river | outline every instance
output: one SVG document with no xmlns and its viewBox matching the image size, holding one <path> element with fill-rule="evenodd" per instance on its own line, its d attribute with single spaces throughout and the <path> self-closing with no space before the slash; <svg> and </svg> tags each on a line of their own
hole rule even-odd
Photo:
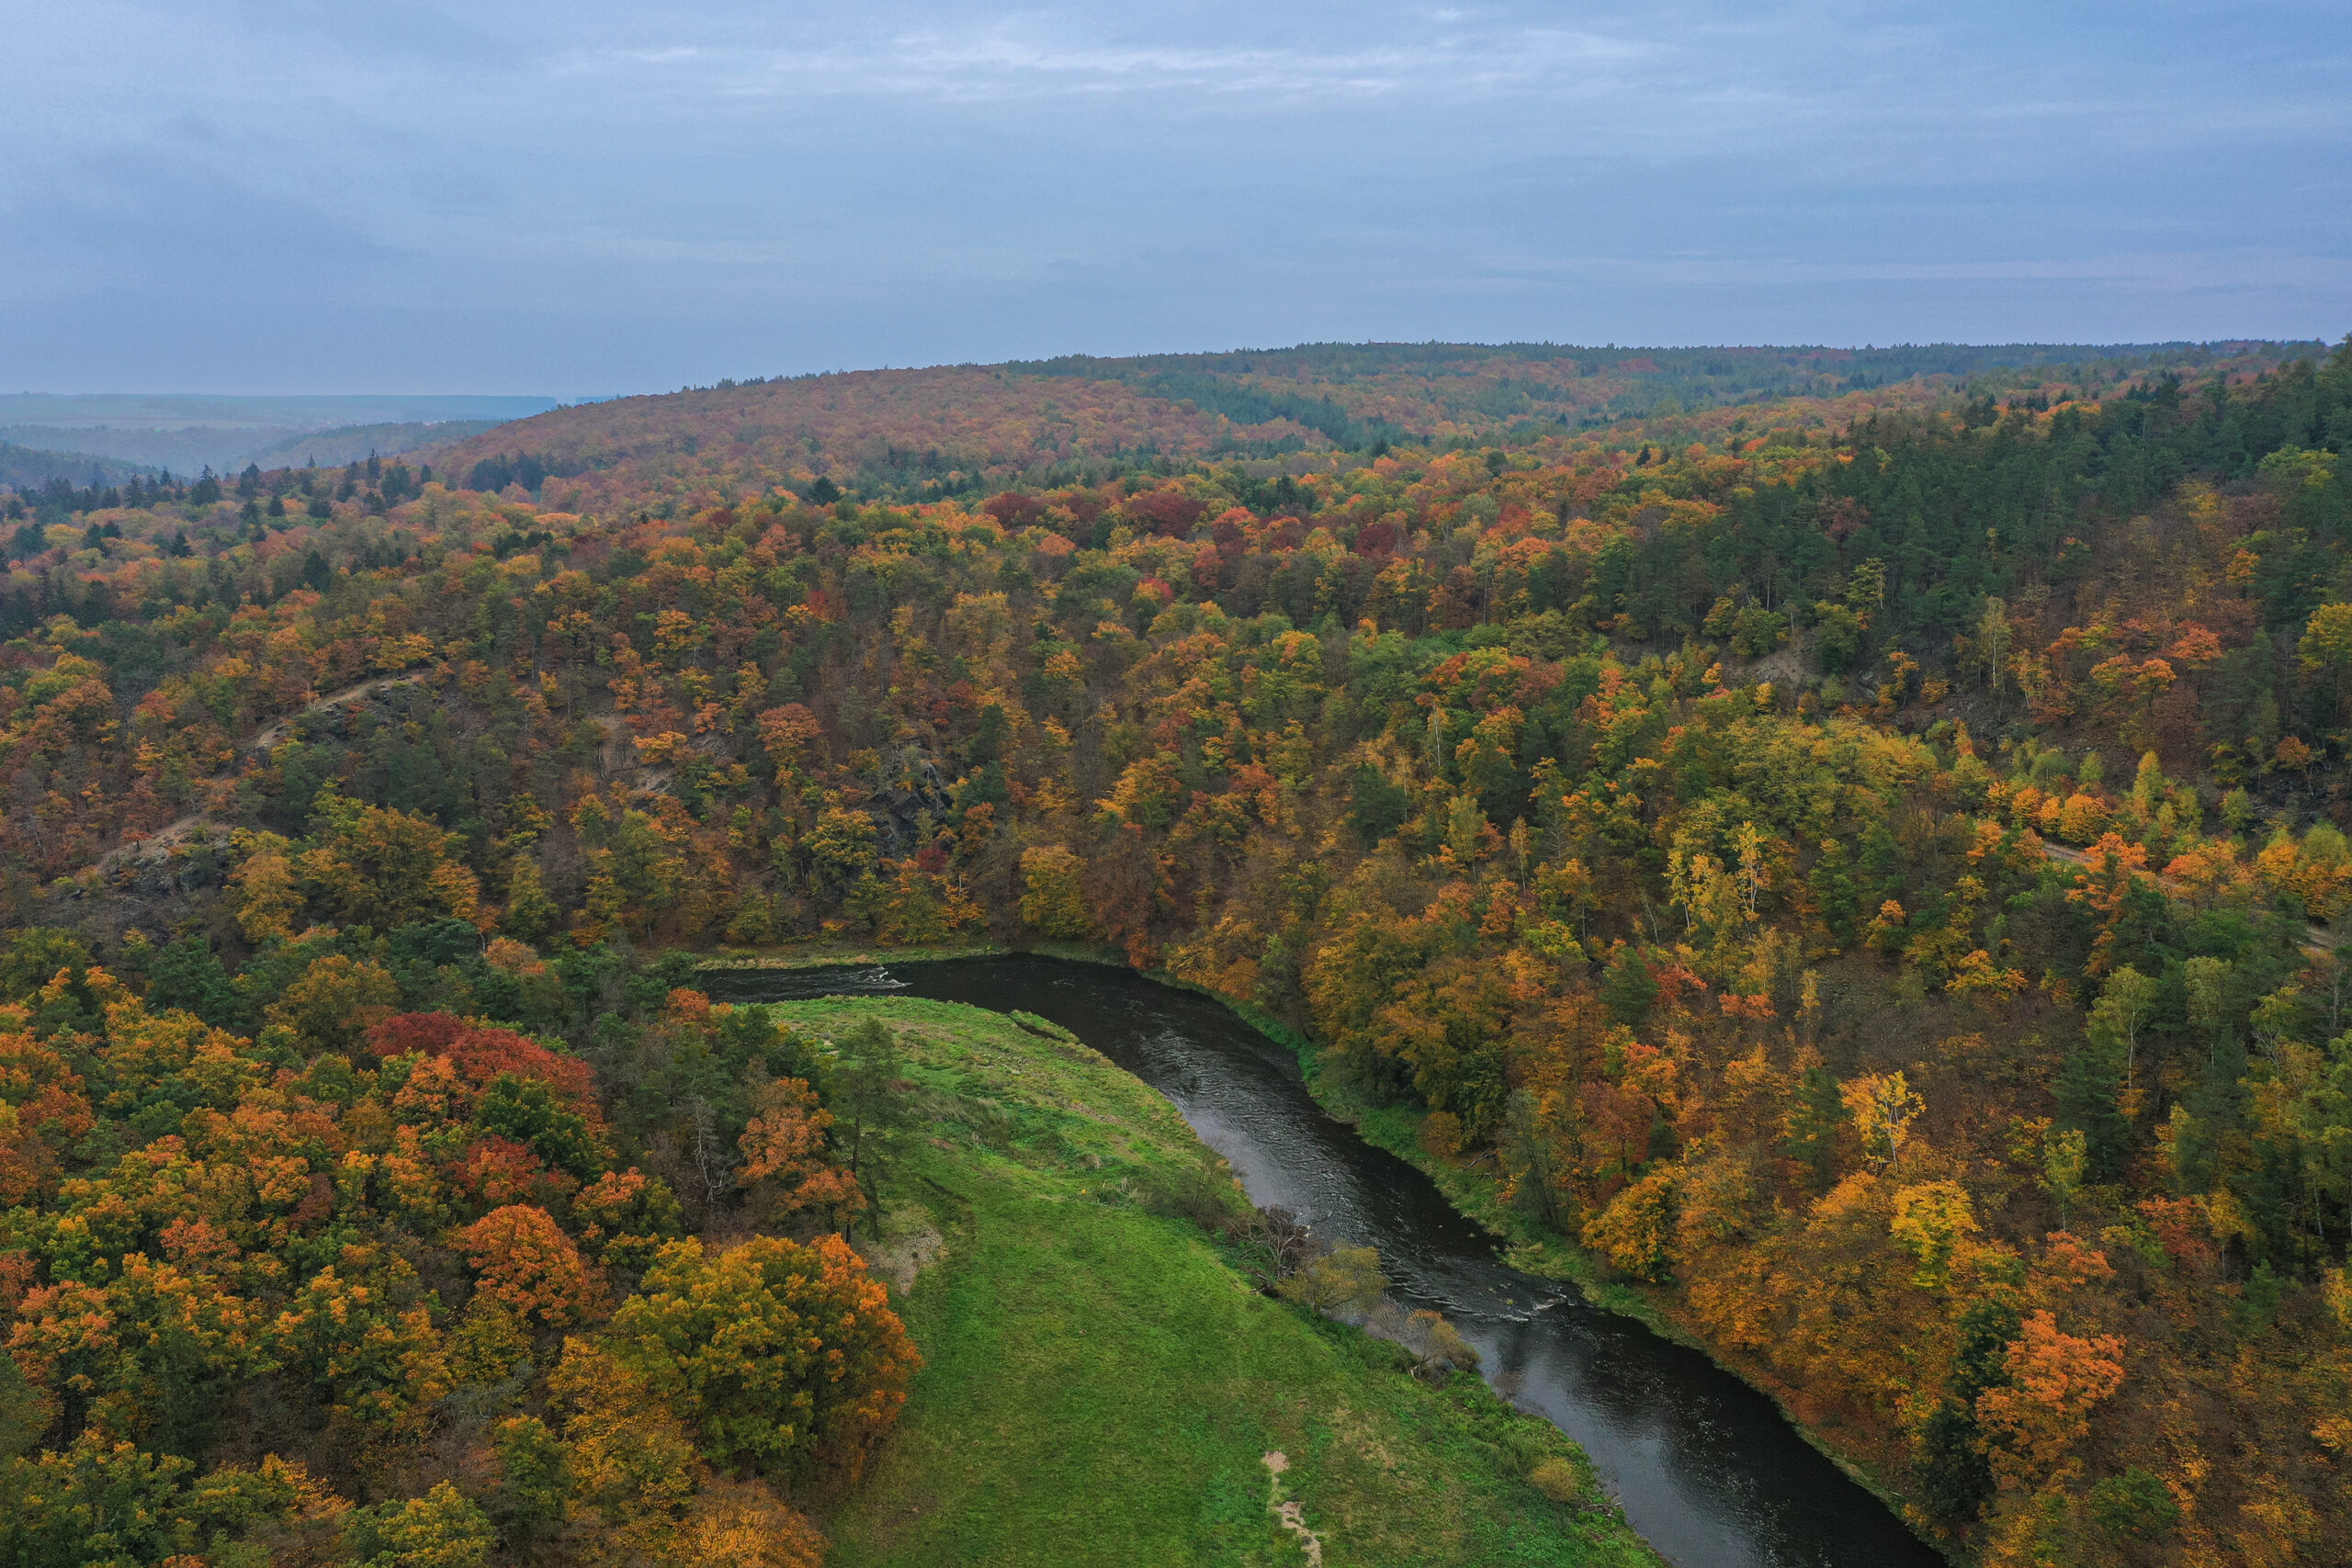
<svg viewBox="0 0 2352 1568">
<path fill-rule="evenodd" d="M 1582 1444 L 1637 1530 L 1680 1568 L 1940 1568 L 1943 1562 L 1876 1498 L 1805 1442 L 1768 1399 L 1697 1352 L 1657 1337 L 1634 1320 L 1589 1305 L 1573 1287 L 1505 1267 L 1491 1235 L 1456 1211 L 1420 1170 L 1364 1141 L 1313 1101 L 1294 1055 L 1216 1002 L 1115 968 L 1023 955 L 802 971 L 713 971 L 702 982 L 715 1000 L 747 1002 L 842 993 L 891 993 L 1037 1014 L 1062 1025 L 1168 1097 L 1205 1143 L 1229 1161 L 1254 1203 L 1294 1209 L 1327 1239 L 1376 1247 L 1403 1304 L 1440 1309 L 1482 1353 L 1484 1374 L 1523 1409 L 1547 1417 Z"/>
</svg>

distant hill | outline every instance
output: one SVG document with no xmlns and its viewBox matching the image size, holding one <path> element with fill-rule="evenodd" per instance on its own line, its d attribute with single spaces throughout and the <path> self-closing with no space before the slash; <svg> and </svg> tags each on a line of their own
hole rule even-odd
<svg viewBox="0 0 2352 1568">
<path fill-rule="evenodd" d="M 2065 384 L 2109 386 L 2161 367 L 2188 372 L 2226 360 L 2254 367 L 2325 352 L 2320 344 L 2186 343 L 2170 344 L 1699 348 L 1584 347 L 1550 344 L 1309 344 L 1278 350 L 1038 361 L 777 378 L 556 409 L 434 453 L 435 467 L 479 490 L 564 478 L 565 505 L 585 508 L 653 494 L 806 489 L 820 477 L 861 496 L 915 500 L 1098 477 L 1109 468 L 1429 442 L 1519 442 L 1775 400 L 1835 398 L 1904 387 L 1909 399 Z"/>
<path fill-rule="evenodd" d="M 308 429 L 370 423 L 435 422 L 458 419 L 503 420 L 522 417 L 555 407 L 555 400 L 547 397 L 473 394 L 416 395 L 237 396 L 204 394 L 58 394 L 25 392 L 0 395 L 0 424 L 31 423 L 165 429 L 191 426 Z"/>
<path fill-rule="evenodd" d="M 135 475 L 153 475 L 154 468 L 83 452 L 28 448 L 0 441 L 0 486 L 28 492 L 57 478 L 77 486 L 115 486 Z"/>
<path fill-rule="evenodd" d="M 507 422 L 495 420 L 453 420 L 350 425 L 299 434 L 249 454 L 244 460 L 268 469 L 284 467 L 302 467 L 313 461 L 321 467 L 340 466 L 375 455 L 389 457 L 427 446 L 460 442 L 500 427 Z"/>
<path fill-rule="evenodd" d="M 426 396 L 239 397 L 130 394 L 74 395 L 24 393 L 0 395 L 0 441 L 42 449 L 69 450 L 193 473 L 207 465 L 226 472 L 258 459 L 266 465 L 303 460 L 314 450 L 322 464 L 383 453 L 462 437 L 556 406 L 549 398 L 465 395 Z M 329 433 L 354 433 L 331 448 L 344 456 L 330 457 Z M 315 447 L 294 447 L 306 436 L 322 443 Z"/>
</svg>

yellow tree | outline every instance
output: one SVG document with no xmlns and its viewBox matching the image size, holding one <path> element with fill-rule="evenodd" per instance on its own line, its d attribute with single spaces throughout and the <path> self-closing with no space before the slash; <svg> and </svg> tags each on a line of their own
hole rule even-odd
<svg viewBox="0 0 2352 1568">
<path fill-rule="evenodd" d="M 1925 1110 L 1923 1100 L 1909 1087 L 1905 1074 L 1899 1070 L 1888 1075 L 1871 1075 L 1845 1084 L 1841 1097 L 1859 1135 L 1867 1159 L 1881 1171 L 1894 1162 L 1908 1138 L 1911 1125 Z"/>
<path fill-rule="evenodd" d="M 1035 846 L 1024 851 L 1021 858 L 1023 890 L 1018 906 L 1023 919 L 1044 935 L 1067 940 L 1084 938 L 1092 926 L 1081 886 L 1082 865 L 1078 856 L 1061 844 Z"/>
<path fill-rule="evenodd" d="M 806 1247 L 780 1237 L 760 1237 L 713 1256 L 694 1237 L 667 1246 L 611 1324 L 614 1352 L 699 1430 L 711 1455 L 785 1468 L 829 1470 L 854 1477 L 869 1446 L 894 1425 L 920 1357 L 862 1259 L 837 1235 L 824 1235 Z"/>
<path fill-rule="evenodd" d="M 323 821 L 314 847 L 300 855 L 298 864 L 340 922 L 367 924 L 379 931 L 439 917 L 472 920 L 480 912 L 480 885 L 458 857 L 463 840 L 424 818 L 392 808 L 364 806 L 331 793 L 320 796 L 319 810 Z"/>
</svg>

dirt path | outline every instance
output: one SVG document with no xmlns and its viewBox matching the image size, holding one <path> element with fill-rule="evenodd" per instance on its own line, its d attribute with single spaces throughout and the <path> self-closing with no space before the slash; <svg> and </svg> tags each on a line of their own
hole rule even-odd
<svg viewBox="0 0 2352 1568">
<path fill-rule="evenodd" d="M 1303 1505 L 1298 1501 L 1283 1499 L 1281 1476 L 1290 1467 L 1286 1455 L 1278 1450 L 1264 1453 L 1262 1461 L 1272 1476 L 1269 1507 L 1283 1527 L 1299 1538 L 1307 1562 L 1314 1568 L 1321 1568 L 1323 1546 L 1319 1537 L 1306 1527 L 1303 1515 Z"/>
<path fill-rule="evenodd" d="M 380 677 L 357 683 L 328 695 L 317 698 L 292 713 L 254 732 L 240 746 L 243 750 L 266 750 L 277 744 L 296 719 L 332 708 L 368 694 L 418 682 L 424 679 L 424 671 L 413 671 L 401 675 Z"/>
<path fill-rule="evenodd" d="M 375 678 L 317 698 L 251 734 L 237 746 L 240 753 L 268 750 L 277 744 L 298 718 L 333 708 L 368 694 L 422 681 L 423 671 Z M 124 843 L 100 858 L 95 864 L 101 873 L 109 872 L 127 861 L 160 860 L 209 819 L 201 811 L 184 815 L 142 838 Z"/>
<path fill-rule="evenodd" d="M 2326 927 L 2306 923 L 2302 946 L 2307 950 L 2333 955 L 2343 943 L 2344 935 Z M 2050 858 L 2078 866 L 2088 864 L 2086 852 L 2043 840 L 2041 847 L 2043 853 Z M 2172 885 L 2160 874 L 2155 876 L 2159 886 L 2170 890 Z"/>
</svg>

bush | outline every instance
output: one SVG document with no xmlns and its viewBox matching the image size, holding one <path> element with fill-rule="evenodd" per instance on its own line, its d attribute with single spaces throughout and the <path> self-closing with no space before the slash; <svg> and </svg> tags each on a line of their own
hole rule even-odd
<svg viewBox="0 0 2352 1568">
<path fill-rule="evenodd" d="M 1474 1371 L 1481 1361 L 1480 1355 L 1441 1314 L 1427 1308 L 1408 1313 L 1394 1303 L 1382 1300 L 1368 1312 L 1362 1327 L 1369 1337 L 1400 1345 L 1414 1356 L 1414 1375 L 1440 1384 L 1457 1371 Z"/>
<path fill-rule="evenodd" d="M 1379 1256 L 1374 1247 L 1341 1247 L 1314 1258 L 1281 1282 L 1277 1292 L 1286 1299 L 1332 1314 L 1370 1309 L 1390 1283 L 1380 1269 Z"/>
<path fill-rule="evenodd" d="M 1426 1152 L 1442 1158 L 1450 1158 L 1460 1153 L 1464 1145 L 1464 1130 L 1459 1117 L 1449 1111 L 1434 1110 L 1424 1119 L 1419 1133 L 1419 1144 Z"/>
<path fill-rule="evenodd" d="M 2179 1522 L 2180 1508 L 2160 1477 L 2135 1466 L 2120 1475 L 2101 1479 L 2090 1491 L 2087 1512 L 2092 1524 L 2112 1542 L 2157 1540 Z"/>
<path fill-rule="evenodd" d="M 1229 1242 L 1249 1255 L 1248 1268 L 1264 1288 L 1272 1289 L 1317 1256 L 1320 1249 L 1308 1228 L 1292 1211 L 1278 1206 L 1256 1208 L 1244 1214 L 1228 1216 L 1223 1230 Z"/>
</svg>

